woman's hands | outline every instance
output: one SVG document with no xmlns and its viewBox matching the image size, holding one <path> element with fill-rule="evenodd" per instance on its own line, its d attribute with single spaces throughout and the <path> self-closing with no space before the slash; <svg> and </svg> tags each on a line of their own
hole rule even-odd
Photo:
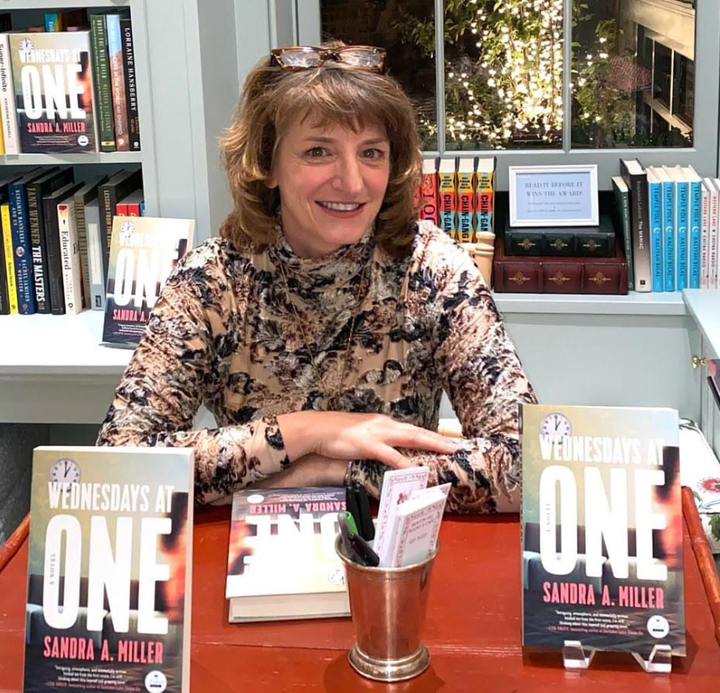
<svg viewBox="0 0 720 693">
<path fill-rule="evenodd" d="M 458 441 L 410 424 L 399 422 L 386 415 L 334 412 L 303 411 L 282 415 L 277 417 L 287 453 L 291 461 L 312 453 L 335 460 L 375 459 L 393 468 L 411 467 L 411 462 L 396 448 L 406 448 L 448 454 L 454 453 L 458 447 Z"/>
<path fill-rule="evenodd" d="M 315 454 L 309 454 L 295 461 L 288 469 L 273 475 L 262 481 L 255 484 L 254 488 L 278 488 L 316 486 L 343 486 L 347 465 L 347 460 L 331 459 Z"/>
</svg>

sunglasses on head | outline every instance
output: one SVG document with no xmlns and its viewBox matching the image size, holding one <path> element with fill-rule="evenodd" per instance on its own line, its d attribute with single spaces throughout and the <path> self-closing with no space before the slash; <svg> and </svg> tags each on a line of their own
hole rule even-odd
<svg viewBox="0 0 720 693">
<path fill-rule="evenodd" d="M 271 52 L 271 62 L 275 62 L 284 70 L 300 70 L 320 67 L 327 61 L 331 61 L 344 64 L 355 68 L 384 73 L 386 53 L 385 49 L 371 46 L 350 46 L 328 49 L 309 46 L 294 46 L 274 49 Z"/>
</svg>

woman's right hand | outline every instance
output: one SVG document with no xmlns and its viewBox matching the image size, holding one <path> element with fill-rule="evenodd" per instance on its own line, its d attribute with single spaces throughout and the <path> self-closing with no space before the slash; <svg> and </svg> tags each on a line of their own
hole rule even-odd
<svg viewBox="0 0 720 693">
<path fill-rule="evenodd" d="M 402 468 L 412 466 L 412 462 L 397 449 L 400 448 L 422 450 L 444 454 L 452 454 L 458 449 L 458 441 L 420 427 L 397 421 L 386 415 L 337 412 L 300 411 L 276 417 L 285 445 L 286 452 L 291 460 L 297 459 L 307 454 L 314 453 L 327 458 L 347 460 L 362 459 L 375 459 L 393 468 Z"/>
</svg>

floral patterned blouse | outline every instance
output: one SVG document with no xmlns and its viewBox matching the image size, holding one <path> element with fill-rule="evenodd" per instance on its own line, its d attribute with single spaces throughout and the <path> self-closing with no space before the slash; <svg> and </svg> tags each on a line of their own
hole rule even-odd
<svg viewBox="0 0 720 693">
<path fill-rule="evenodd" d="M 518 430 L 520 402 L 535 403 L 534 393 L 504 328 L 493 299 L 472 259 L 458 244 L 429 222 L 419 222 L 412 250 L 402 259 L 393 259 L 373 243 L 372 228 L 356 243 L 317 260 L 297 257 L 283 238 L 263 251 L 236 248 L 230 241 L 214 237 L 186 255 L 168 280 L 118 388 L 99 435 L 98 444 L 194 447 L 196 466 L 196 497 L 199 502 L 216 501 L 289 466 L 276 416 L 299 410 L 328 410 L 382 414 L 432 430 L 436 429 L 442 391 L 448 394 L 467 440 L 453 455 L 403 450 L 412 460 L 430 467 L 430 484 L 452 483 L 448 510 L 469 513 L 518 511 L 521 474 Z M 373 460 L 357 460 L 351 474 L 378 497 L 385 465 Z M 192 431 L 193 420 L 202 403 L 215 415 L 216 429 Z"/>
</svg>

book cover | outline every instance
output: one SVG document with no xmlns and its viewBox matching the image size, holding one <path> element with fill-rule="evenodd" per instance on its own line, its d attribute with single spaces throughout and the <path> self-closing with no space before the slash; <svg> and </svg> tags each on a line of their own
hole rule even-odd
<svg viewBox="0 0 720 693">
<path fill-rule="evenodd" d="M 579 640 L 585 648 L 639 652 L 647 657 L 655 645 L 669 645 L 674 655 L 686 655 L 683 583 L 683 534 L 680 480 L 678 415 L 675 410 L 656 408 L 598 407 L 542 405 L 521 405 L 521 440 L 523 483 L 522 508 L 523 646 L 562 649 L 565 640 Z"/>
<path fill-rule="evenodd" d="M 176 448 L 36 447 L 33 457 L 29 550 L 24 693 L 36 693 L 61 689 L 70 692 L 106 690 L 140 693 L 165 690 L 189 691 L 189 664 L 193 502 L 193 450 Z"/>
<path fill-rule="evenodd" d="M 630 213 L 630 200 L 629 189 L 626 182 L 622 176 L 616 176 L 611 178 L 615 203 L 615 212 L 618 228 L 621 229 L 624 254 L 627 262 L 628 282 L 628 290 L 634 290 L 634 276 L 632 262 L 632 237 Z"/>
<path fill-rule="evenodd" d="M 103 344 L 133 348 L 138 343 L 144 332 L 147 321 L 168 276 L 178 261 L 192 247 L 194 220 L 145 217 L 115 217 L 114 221 L 107 279 L 105 316 L 103 332 Z"/>
<path fill-rule="evenodd" d="M 86 31 L 70 32 L 24 33 L 10 34 L 10 50 L 20 146 L 23 153 L 62 152 L 96 152 L 97 145 L 90 47 L 90 33 Z"/>
<path fill-rule="evenodd" d="M 337 513 L 345 510 L 345 488 L 319 487 L 274 489 L 247 489 L 236 492 L 233 497 L 226 586 L 226 597 L 230 600 L 229 621 L 277 620 L 345 616 L 350 612 L 343 567 L 335 551 L 335 540 L 339 530 Z"/>
</svg>

